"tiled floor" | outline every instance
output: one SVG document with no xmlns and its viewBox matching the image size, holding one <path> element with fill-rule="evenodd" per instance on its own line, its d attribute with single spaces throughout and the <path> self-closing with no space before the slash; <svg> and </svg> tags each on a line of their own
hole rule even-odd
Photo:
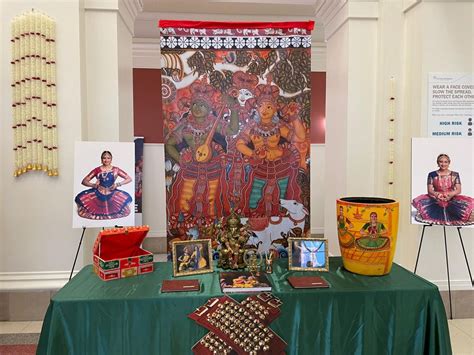
<svg viewBox="0 0 474 355">
<path fill-rule="evenodd" d="M 474 319 L 454 319 L 452 320 L 448 320 L 452 349 L 454 355 L 463 354 L 474 354 Z"/>
<path fill-rule="evenodd" d="M 11 334 L 20 333 L 18 334 L 27 333 L 40 333 L 43 321 L 23 321 L 21 322 L 0 322 L 0 334 Z"/>
<path fill-rule="evenodd" d="M 474 319 L 456 319 L 448 321 L 451 339 L 453 354 L 458 355 L 474 355 Z M 40 321 L 33 321 L 29 322 L 0 322 L 0 335 L 5 334 L 23 334 L 40 333 L 42 324 Z M 5 337 L 0 336 L 0 345 L 3 345 L 2 341 Z"/>
</svg>

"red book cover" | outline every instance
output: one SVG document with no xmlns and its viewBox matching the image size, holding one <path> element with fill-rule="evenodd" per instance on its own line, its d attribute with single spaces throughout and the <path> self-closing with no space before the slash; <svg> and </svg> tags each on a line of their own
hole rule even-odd
<svg viewBox="0 0 474 355">
<path fill-rule="evenodd" d="M 180 292 L 199 291 L 200 289 L 200 285 L 199 280 L 195 279 L 191 279 L 193 280 L 164 280 L 162 284 L 161 292 L 165 293 L 168 292 Z"/>
<path fill-rule="evenodd" d="M 329 284 L 326 280 L 321 277 L 317 276 L 291 276 L 287 278 L 287 279 L 290 284 L 293 288 L 328 288 Z"/>
</svg>

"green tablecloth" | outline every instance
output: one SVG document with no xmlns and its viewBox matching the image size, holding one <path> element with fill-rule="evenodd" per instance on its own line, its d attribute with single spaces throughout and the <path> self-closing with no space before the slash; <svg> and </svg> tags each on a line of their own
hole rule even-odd
<svg viewBox="0 0 474 355">
<path fill-rule="evenodd" d="M 274 272 L 270 277 L 274 294 L 283 301 L 281 316 L 270 325 L 288 344 L 287 354 L 452 354 L 446 316 L 440 295 L 436 286 L 395 264 L 390 274 L 382 277 L 366 277 L 353 274 L 343 269 L 341 258 L 330 258 L 330 271 L 326 273 L 309 273 L 322 275 L 332 285 L 328 289 L 294 290 L 285 279 L 290 275 L 308 275 L 308 273 L 288 271 L 286 259 L 279 260 L 275 263 Z M 206 302 L 210 297 L 222 295 L 217 273 L 189 276 L 201 280 L 200 292 L 176 293 L 160 293 L 162 280 L 172 278 L 171 263 L 156 263 L 154 273 L 131 278 L 105 282 L 92 273 L 92 266 L 86 266 L 53 297 L 45 317 L 38 347 L 39 354 L 191 354 L 191 347 L 208 331 L 186 317 L 193 310 Z M 246 295 L 235 295 L 235 299 L 242 300 Z"/>
</svg>

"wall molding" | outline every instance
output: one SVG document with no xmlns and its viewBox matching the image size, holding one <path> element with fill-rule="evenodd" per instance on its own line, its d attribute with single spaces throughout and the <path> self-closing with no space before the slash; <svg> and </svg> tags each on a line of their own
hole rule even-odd
<svg viewBox="0 0 474 355">
<path fill-rule="evenodd" d="M 217 18 L 221 21 L 235 21 L 236 14 L 220 14 L 202 13 L 180 12 L 163 12 L 145 11 L 137 15 L 137 20 L 152 21 L 157 24 L 160 19 L 190 20 L 211 21 L 216 21 Z M 238 14 L 240 21 L 283 21 L 305 21 L 314 18 L 313 14 L 303 15 L 291 15 L 287 16 L 277 15 L 266 15 Z M 336 0 L 345 2 L 348 0 Z M 327 0 L 328 2 L 332 2 L 334 0 Z"/>
<path fill-rule="evenodd" d="M 62 288 L 69 280 L 70 271 L 54 271 L 48 272 L 0 272 L 0 291 L 13 291 L 36 290 L 56 290 Z M 73 276 L 77 274 L 77 270 L 73 275 Z"/>
<path fill-rule="evenodd" d="M 154 230 L 150 230 L 147 235 L 147 238 L 165 238 L 167 237 L 167 233 L 166 230 L 158 229 L 152 229 Z"/>
<path fill-rule="evenodd" d="M 132 45 L 133 68 L 154 69 L 160 69 L 160 43 L 159 39 L 151 38 L 134 38 Z"/>
<path fill-rule="evenodd" d="M 315 17 L 321 19 L 321 20 L 325 26 L 332 21 L 337 14 L 346 4 L 349 0 L 323 0 L 316 9 Z"/>
<path fill-rule="evenodd" d="M 432 3 L 436 3 L 447 2 L 444 0 L 405 0 L 405 3 L 403 9 L 403 13 L 405 14 L 407 13 L 422 3 L 428 3 L 428 2 Z M 454 0 L 452 5 L 454 5 L 454 3 L 462 3 L 464 2 L 468 3 L 472 3 L 472 0 L 456 0 L 455 2 Z"/>
<path fill-rule="evenodd" d="M 127 27 L 133 38 L 134 35 L 134 26 L 135 20 L 138 14 L 142 11 L 143 5 L 141 0 L 119 0 L 119 5 L 118 7 L 119 13 Z"/>
<path fill-rule="evenodd" d="M 106 0 L 85 0 L 84 5 L 84 10 L 92 12 L 93 11 L 104 11 L 117 12 L 124 22 L 124 23 L 132 36 L 134 35 L 134 24 L 138 14 L 141 12 L 143 7 L 142 0 L 112 0 L 114 1 Z"/>
<path fill-rule="evenodd" d="M 365 20 L 374 21 L 378 20 L 379 14 L 379 6 L 378 2 L 345 2 L 342 7 L 337 7 L 337 12 L 331 17 L 326 17 L 330 20 L 328 22 L 324 22 L 325 30 L 325 40 L 327 41 L 341 28 L 350 20 Z"/>
<path fill-rule="evenodd" d="M 405 14 L 421 3 L 421 0 L 406 0 L 405 3 L 404 10 L 403 8 L 403 13 L 405 13 Z"/>
<path fill-rule="evenodd" d="M 312 43 L 311 52 L 311 71 L 314 72 L 325 72 L 326 70 L 326 54 L 327 50 L 325 42 L 319 42 L 315 43 Z"/>
<path fill-rule="evenodd" d="M 467 280 L 452 280 L 450 281 L 450 285 L 451 291 L 464 290 L 473 290 L 470 280 L 466 279 Z M 448 281 L 446 280 L 436 280 L 432 281 L 429 282 L 431 282 L 437 286 L 440 291 L 448 291 Z"/>
</svg>

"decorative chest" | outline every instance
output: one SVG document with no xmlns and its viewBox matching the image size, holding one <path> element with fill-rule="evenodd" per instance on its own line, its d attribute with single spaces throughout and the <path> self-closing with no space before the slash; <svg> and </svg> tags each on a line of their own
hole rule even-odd
<svg viewBox="0 0 474 355">
<path fill-rule="evenodd" d="M 98 235 L 93 248 L 93 262 L 94 272 L 102 279 L 106 281 L 116 279 L 134 276 L 151 272 L 154 270 L 152 253 L 141 248 L 141 245 L 149 230 L 148 226 L 117 228 L 101 231 Z"/>
</svg>

